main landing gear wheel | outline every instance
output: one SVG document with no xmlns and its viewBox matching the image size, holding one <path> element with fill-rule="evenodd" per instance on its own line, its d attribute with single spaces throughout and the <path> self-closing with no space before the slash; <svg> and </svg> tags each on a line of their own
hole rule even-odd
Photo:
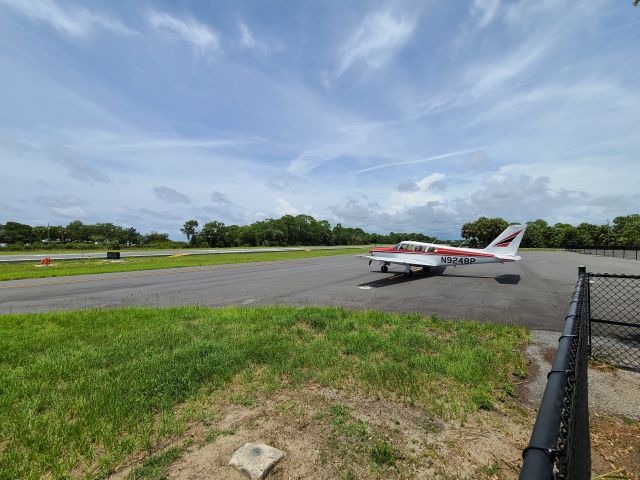
<svg viewBox="0 0 640 480">
<path fill-rule="evenodd" d="M 386 265 L 382 265 L 381 267 L 381 271 L 384 273 L 386 273 L 388 270 L 388 266 Z"/>
<path fill-rule="evenodd" d="M 423 266 L 422 269 L 424 273 L 430 273 L 431 269 L 431 267 L 429 266 Z"/>
</svg>

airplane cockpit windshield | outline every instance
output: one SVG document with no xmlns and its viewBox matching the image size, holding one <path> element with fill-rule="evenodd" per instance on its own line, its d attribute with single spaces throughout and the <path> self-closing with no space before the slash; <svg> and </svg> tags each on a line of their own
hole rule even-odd
<svg viewBox="0 0 640 480">
<path fill-rule="evenodd" d="M 395 250 L 399 250 L 401 249 L 403 245 L 402 243 L 400 243 L 396 244 L 393 248 Z"/>
</svg>

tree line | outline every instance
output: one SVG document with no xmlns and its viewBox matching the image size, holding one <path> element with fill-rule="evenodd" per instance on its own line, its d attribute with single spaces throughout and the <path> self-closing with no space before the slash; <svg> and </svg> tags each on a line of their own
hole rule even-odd
<svg viewBox="0 0 640 480">
<path fill-rule="evenodd" d="M 631 245 L 640 246 L 640 214 L 614 217 L 612 224 L 599 225 L 584 223 L 575 226 L 565 223 L 549 224 L 543 219 L 527 222 L 527 229 L 521 244 L 522 247 L 541 248 L 560 248 L 570 245 Z M 463 224 L 461 232 L 462 237 L 473 247 L 483 247 L 487 245 L 494 239 L 509 225 L 514 223 L 499 217 L 495 218 L 480 217 L 477 221 Z"/>
<path fill-rule="evenodd" d="M 187 242 L 173 242 L 167 233 L 151 232 L 143 235 L 132 227 L 124 227 L 108 223 L 84 224 L 79 219 L 64 226 L 33 226 L 11 221 L 0 225 L 0 248 L 7 250 L 20 250 L 26 248 L 118 248 L 122 246 L 153 247 L 214 247 L 259 246 L 334 245 L 394 244 L 404 240 L 458 244 L 461 240 L 446 241 L 417 232 L 391 233 L 387 234 L 369 233 L 360 228 L 346 227 L 339 223 L 333 226 L 326 220 L 318 220 L 308 215 L 286 215 L 280 218 L 257 221 L 248 225 L 226 225 L 219 221 L 210 221 L 202 224 L 194 219 L 185 222 L 181 230 L 187 238 Z M 539 219 L 528 223 L 527 231 L 522 242 L 522 247 L 559 248 L 568 245 L 640 245 L 640 214 L 615 217 L 611 225 L 598 225 L 582 223 L 577 226 L 564 223 L 548 224 L 545 220 Z M 470 247 L 484 247 L 501 233 L 511 222 L 499 217 L 493 218 L 481 217 L 462 226 L 461 236 Z"/>
<path fill-rule="evenodd" d="M 111 223 L 84 224 L 78 219 L 65 226 L 58 225 L 34 226 L 11 221 L 0 225 L 0 244 L 6 245 L 5 249 L 12 249 L 19 250 L 25 246 L 45 248 L 49 246 L 69 248 L 86 248 L 91 245 L 102 247 L 107 246 L 116 248 L 120 246 L 146 246 L 165 245 L 171 242 L 167 233 L 150 232 L 144 235 L 138 232 L 135 228 L 118 226 Z"/>
<path fill-rule="evenodd" d="M 396 243 L 408 238 L 419 241 L 432 242 L 436 238 L 420 233 L 393 233 L 385 234 L 369 233 L 360 228 L 346 227 L 339 223 L 332 227 L 327 220 L 318 220 L 308 215 L 286 215 L 278 219 L 269 219 L 255 222 L 246 226 L 232 225 L 227 226 L 223 223 L 218 221 L 205 222 L 201 227 L 197 220 L 189 220 L 185 222 L 181 230 L 187 238 L 190 246 L 199 247 L 263 246 L 327 245 L 351 245 Z"/>
</svg>

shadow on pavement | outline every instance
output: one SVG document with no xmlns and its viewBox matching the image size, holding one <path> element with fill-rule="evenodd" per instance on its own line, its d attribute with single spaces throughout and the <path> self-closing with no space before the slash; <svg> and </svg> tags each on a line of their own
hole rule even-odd
<svg viewBox="0 0 640 480">
<path fill-rule="evenodd" d="M 358 287 L 378 288 L 400 284 L 414 281 L 434 276 L 434 274 L 430 273 L 425 273 L 421 271 L 414 271 L 413 275 L 409 276 L 402 273 L 394 273 L 393 275 L 377 280 L 366 282 L 358 285 Z"/>
<path fill-rule="evenodd" d="M 496 281 L 501 284 L 516 285 L 518 284 L 521 278 L 521 276 L 517 274 L 505 274 L 494 278 Z"/>
<path fill-rule="evenodd" d="M 515 285 L 519 283 L 521 276 L 517 274 L 505 274 L 497 276 L 488 276 L 468 275 L 446 274 L 443 274 L 442 277 L 472 278 L 479 279 L 490 279 L 495 281 L 501 284 L 511 285 Z"/>
<path fill-rule="evenodd" d="M 505 274 L 498 276 L 486 276 L 462 275 L 432 272 L 426 273 L 422 271 L 414 271 L 412 276 L 408 276 L 403 273 L 396 273 L 388 277 L 382 279 L 366 282 L 358 285 L 358 287 L 378 288 L 396 285 L 403 283 L 411 282 L 426 278 L 438 276 L 446 277 L 461 278 L 490 279 L 504 285 L 516 285 L 520 282 L 521 276 L 517 274 Z"/>
</svg>

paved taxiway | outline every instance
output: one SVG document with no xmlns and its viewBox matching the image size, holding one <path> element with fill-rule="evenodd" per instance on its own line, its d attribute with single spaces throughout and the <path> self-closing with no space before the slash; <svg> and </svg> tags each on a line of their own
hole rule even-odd
<svg viewBox="0 0 640 480">
<path fill-rule="evenodd" d="M 350 255 L 267 262 L 66 277 L 22 280 L 0 282 L 0 313 L 34 312 L 62 309 L 95 308 L 129 306 L 209 305 L 257 305 L 264 304 L 329 305 L 403 312 L 416 311 L 451 319 L 471 319 L 521 325 L 537 329 L 561 330 L 577 276 L 577 266 L 584 263 L 592 272 L 640 273 L 640 262 L 561 252 L 524 252 L 522 262 L 450 268 L 440 275 L 428 275 L 417 273 L 411 277 L 402 276 L 400 267 L 393 268 L 385 275 L 374 265 Z"/>
</svg>

